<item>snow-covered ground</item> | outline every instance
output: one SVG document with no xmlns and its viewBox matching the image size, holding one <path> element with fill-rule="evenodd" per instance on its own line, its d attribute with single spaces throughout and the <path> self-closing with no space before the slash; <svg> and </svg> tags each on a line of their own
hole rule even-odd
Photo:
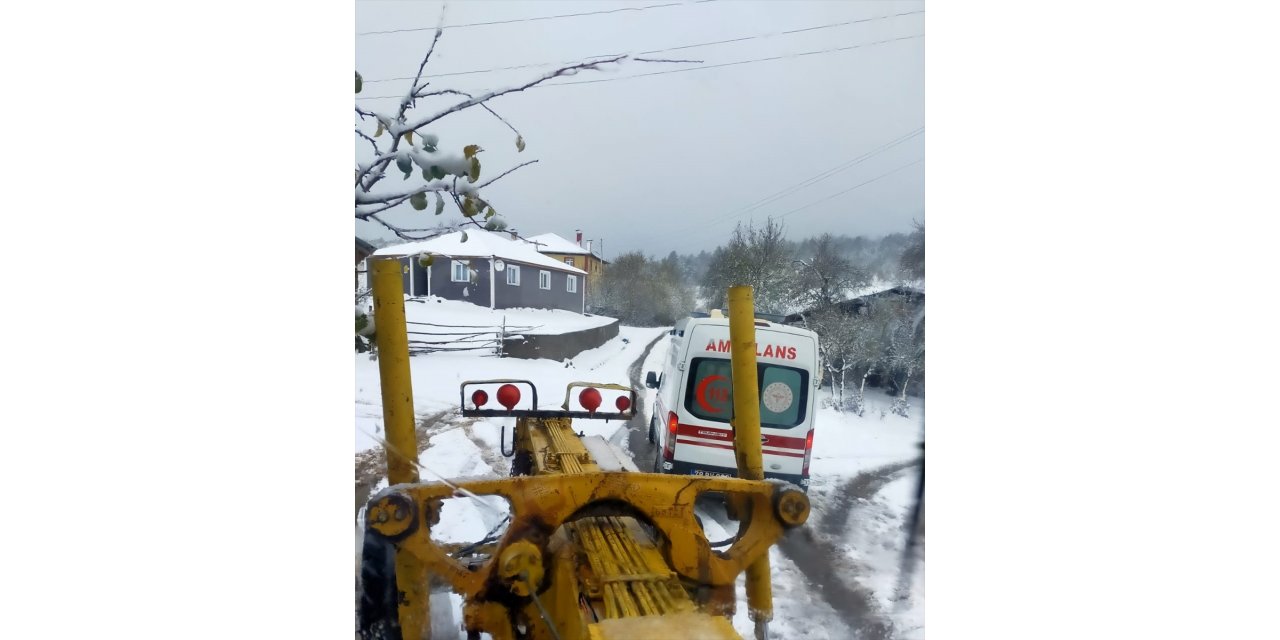
<svg viewBox="0 0 1280 640">
<path fill-rule="evenodd" d="M 780 640 L 804 638 L 851 638 L 857 618 L 841 598 L 848 592 L 863 595 L 871 615 L 891 622 L 897 638 L 923 638 L 923 559 L 917 564 L 909 596 L 894 600 L 900 560 L 906 537 L 905 526 L 914 497 L 922 425 L 920 399 L 911 398 L 911 419 L 887 412 L 893 400 L 878 390 L 868 390 L 868 409 L 862 417 L 823 408 L 818 411 L 811 475 L 811 514 L 808 524 L 788 536 L 810 535 L 810 540 L 771 549 L 774 608 L 771 636 Z M 501 359 L 458 354 L 437 354 L 411 357 L 415 411 L 420 417 L 439 414 L 419 463 L 445 477 L 493 477 L 507 473 L 497 448 L 500 427 L 512 425 L 512 419 L 463 420 L 457 415 L 461 381 L 491 378 L 522 378 L 534 381 L 542 391 L 540 406 L 559 406 L 567 383 L 582 380 L 628 384 L 628 369 L 651 340 L 666 333 L 664 329 L 622 327 L 618 337 L 565 363 L 546 360 Z M 381 407 L 377 363 L 364 354 L 356 354 L 356 452 L 377 447 L 381 432 Z M 498 516 L 494 511 L 460 503 L 449 533 L 473 540 L 484 535 Z M 626 447 L 625 422 L 581 421 L 575 428 L 604 437 Z M 851 589 L 822 588 L 820 579 L 804 569 L 817 564 L 834 568 L 833 574 Z M 752 635 L 740 578 L 738 611 L 733 624 L 745 638 Z M 640 371 L 658 370 L 669 341 L 665 336 L 656 343 Z M 653 403 L 652 390 L 642 388 L 645 398 L 640 407 L 647 419 Z M 714 534 L 717 523 L 707 522 L 708 534 Z"/>
<path fill-rule="evenodd" d="M 853 614 L 845 599 L 869 592 L 872 597 L 870 615 L 892 623 L 896 639 L 924 638 L 924 569 L 922 545 L 907 597 L 895 600 L 909 512 L 914 503 L 918 468 L 911 463 L 918 458 L 923 426 L 918 398 L 910 398 L 911 418 L 903 418 L 887 411 L 894 400 L 879 390 L 867 390 L 868 409 L 862 417 L 821 407 L 817 414 L 810 487 L 811 513 L 805 528 L 789 533 L 789 537 L 812 535 L 771 551 L 774 609 L 774 621 L 770 623 L 771 637 L 783 640 L 794 638 L 852 638 L 850 619 L 866 620 L 863 613 Z M 833 575 L 852 586 L 851 590 L 823 588 L 816 577 L 802 571 L 800 564 L 831 566 Z M 747 616 L 745 592 L 739 580 L 739 611 L 733 625 L 745 637 L 750 637 L 753 627 Z M 818 401 L 830 394 L 823 389 Z"/>
<path fill-rule="evenodd" d="M 509 327 L 531 327 L 521 332 L 533 335 L 546 335 L 567 333 L 607 325 L 616 319 L 604 316 L 588 315 L 560 309 L 511 308 L 494 309 L 466 302 L 441 298 L 437 296 L 415 297 L 406 297 L 405 312 L 407 321 L 466 327 L 498 327 L 504 324 Z M 366 298 L 362 304 L 365 311 L 369 311 L 372 301 Z"/>
</svg>

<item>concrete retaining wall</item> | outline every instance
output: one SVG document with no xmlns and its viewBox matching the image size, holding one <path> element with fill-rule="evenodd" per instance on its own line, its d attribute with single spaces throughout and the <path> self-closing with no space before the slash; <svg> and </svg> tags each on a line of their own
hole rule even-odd
<svg viewBox="0 0 1280 640">
<path fill-rule="evenodd" d="M 570 333 L 555 335 L 527 335 L 519 339 L 510 339 L 505 343 L 504 350 L 506 357 L 529 359 L 543 358 L 558 361 L 574 357 L 583 351 L 598 347 L 619 334 L 619 321 L 615 320 L 610 324 Z"/>
</svg>

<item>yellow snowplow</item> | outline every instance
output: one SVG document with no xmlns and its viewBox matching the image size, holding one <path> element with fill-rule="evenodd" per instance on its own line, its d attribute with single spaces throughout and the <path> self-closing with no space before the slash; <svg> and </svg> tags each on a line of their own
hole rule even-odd
<svg viewBox="0 0 1280 640">
<path fill-rule="evenodd" d="M 810 510 L 807 494 L 790 483 L 763 480 L 750 288 L 731 289 L 730 303 L 737 462 L 743 479 L 642 473 L 572 427 L 577 420 L 627 420 L 634 415 L 637 397 L 633 388 L 577 381 L 567 386 L 564 403 L 557 409 L 539 408 L 536 385 L 525 380 L 485 380 L 462 383 L 460 394 L 462 416 L 516 418 L 509 450 L 504 433 L 502 452 L 513 457 L 513 477 L 478 481 L 422 481 L 417 472 L 416 448 L 400 274 L 395 261 L 374 262 L 374 298 L 384 411 L 389 485 L 366 505 L 359 630 L 362 638 L 427 638 L 432 630 L 431 592 L 446 589 L 463 598 L 461 626 L 472 639 L 486 633 L 496 640 L 609 640 L 663 638 L 740 638 L 729 621 L 735 609 L 734 581 L 746 571 L 749 612 L 758 638 L 767 637 L 767 623 L 772 616 L 768 551 L 787 530 L 805 523 Z M 445 502 L 462 499 L 485 505 L 506 502 L 505 532 L 464 544 L 433 539 L 432 531 L 450 516 Z M 712 545 L 695 513 L 695 502 L 706 497 L 722 498 L 739 527 L 730 540 Z"/>
</svg>

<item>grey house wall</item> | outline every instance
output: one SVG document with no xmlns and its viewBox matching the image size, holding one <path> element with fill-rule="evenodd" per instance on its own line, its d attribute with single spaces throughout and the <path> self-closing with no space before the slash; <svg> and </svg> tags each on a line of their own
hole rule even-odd
<svg viewBox="0 0 1280 640">
<path fill-rule="evenodd" d="M 401 266 L 402 278 L 402 287 L 405 292 L 415 296 L 423 296 L 427 295 L 427 269 L 421 266 L 415 256 L 408 256 L 399 258 L 399 262 Z M 408 267 L 409 271 L 405 271 L 405 267 Z M 412 280 L 409 273 L 412 272 Z M 410 289 L 412 281 L 412 292 Z"/>
<path fill-rule="evenodd" d="M 537 266 L 506 261 L 507 268 L 517 265 L 520 269 L 520 285 L 507 284 L 507 275 L 506 271 L 496 273 L 495 297 L 496 301 L 495 308 L 512 308 L 521 307 L 562 309 L 582 313 L 585 290 L 584 276 L 577 275 L 578 285 L 577 292 L 571 293 L 567 291 L 567 278 L 572 274 L 541 268 Z M 539 273 L 543 270 L 550 271 L 551 287 L 548 291 L 539 287 Z"/>
<path fill-rule="evenodd" d="M 430 294 L 448 299 L 463 301 L 486 307 L 490 306 L 490 267 L 488 258 L 462 258 L 469 263 L 471 268 L 477 272 L 477 277 L 474 283 L 451 282 L 452 259 L 437 255 L 430 270 Z M 427 273 L 423 273 L 420 278 L 424 284 L 427 280 Z M 414 295 L 428 295 L 425 286 L 422 291 Z M 463 290 L 467 290 L 467 295 L 463 295 Z"/>
<path fill-rule="evenodd" d="M 508 264 L 520 267 L 520 286 L 507 284 L 506 270 L 493 274 L 496 278 L 493 292 L 496 308 L 515 308 L 519 307 L 560 309 L 582 313 L 586 284 L 586 276 L 547 269 L 551 275 L 551 287 L 548 291 L 539 287 L 539 272 L 545 270 L 535 265 L 504 261 Z M 410 275 L 404 272 L 402 279 L 404 291 L 415 296 L 433 295 L 448 299 L 463 301 L 486 307 L 490 306 L 490 287 L 491 267 L 489 258 L 464 258 L 477 273 L 475 282 L 461 283 L 452 281 L 452 259 L 437 255 L 430 269 L 420 265 L 415 256 L 400 258 L 400 264 L 412 272 L 412 291 L 410 287 Z M 567 292 L 567 279 L 571 274 L 577 277 L 577 292 Z"/>
<path fill-rule="evenodd" d="M 413 273 L 413 288 L 412 295 L 417 296 L 426 296 L 428 288 L 427 284 L 428 276 L 428 268 L 422 266 L 417 259 L 411 259 L 411 269 Z"/>
</svg>

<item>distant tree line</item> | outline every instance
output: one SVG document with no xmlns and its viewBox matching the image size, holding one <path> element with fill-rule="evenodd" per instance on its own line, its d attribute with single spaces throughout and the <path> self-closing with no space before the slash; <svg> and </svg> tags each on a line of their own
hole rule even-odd
<svg viewBox="0 0 1280 640">
<path fill-rule="evenodd" d="M 761 226 L 739 224 L 724 245 L 692 256 L 672 252 L 660 260 L 635 251 L 618 256 L 609 264 L 590 304 L 595 312 L 620 318 L 624 324 L 639 326 L 668 326 L 695 310 L 726 309 L 728 287 L 743 284 L 752 286 L 757 313 L 799 315 L 801 323 L 819 334 L 824 381 L 831 385 L 833 402 L 838 409 L 864 413 L 866 387 L 877 386 L 896 396 L 893 411 L 907 415 L 906 390 L 918 387 L 924 373 L 923 304 L 911 291 L 922 290 L 925 273 L 924 224 L 916 223 L 910 233 L 891 234 L 877 239 L 828 234 L 791 242 L 782 223 L 768 218 Z M 896 287 L 907 294 L 865 295 Z"/>
</svg>

